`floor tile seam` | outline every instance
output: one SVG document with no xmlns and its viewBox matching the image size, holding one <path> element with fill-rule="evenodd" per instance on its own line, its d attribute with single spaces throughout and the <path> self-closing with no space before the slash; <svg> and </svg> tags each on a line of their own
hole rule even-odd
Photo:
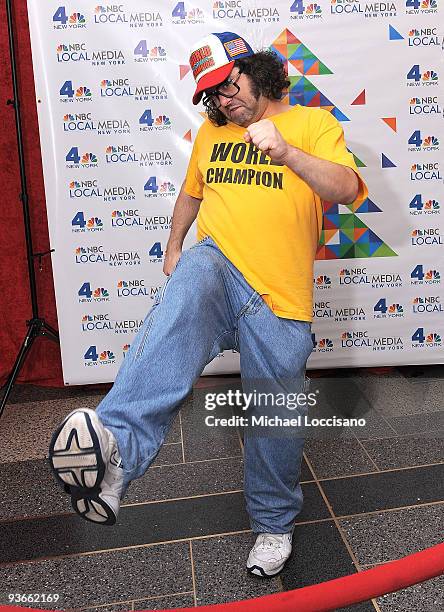
<svg viewBox="0 0 444 612">
<path fill-rule="evenodd" d="M 370 461 L 375 467 L 378 473 L 379 471 L 380 473 L 381 469 L 376 462 L 377 461 L 374 461 L 369 452 L 358 438 L 356 438 L 359 445 L 362 449 L 367 457 Z"/>
<path fill-rule="evenodd" d="M 325 503 L 337 530 L 350 557 L 357 571 L 361 570 L 360 569 L 360 565 L 346 537 L 341 528 L 337 518 L 334 512 L 331 504 L 319 481 L 315 475 L 316 484 L 321 495 Z M 308 459 L 307 458 L 307 463 L 313 474 L 315 473 Z"/>
<path fill-rule="evenodd" d="M 335 515 L 338 520 L 342 520 L 355 518 L 359 518 L 373 515 L 377 514 L 381 514 L 400 511 L 401 510 L 405 510 L 422 508 L 432 506 L 440 506 L 444 504 L 444 500 L 435 500 L 435 501 L 419 503 L 417 504 L 411 504 L 403 506 L 398 506 L 390 508 L 387 508 L 352 514 L 340 515 Z"/>
<path fill-rule="evenodd" d="M 444 461 L 441 462 L 411 466 L 406 466 L 395 468 L 382 469 L 378 471 L 370 472 L 359 472 L 355 474 L 350 474 L 339 476 L 333 476 L 327 477 L 317 478 L 320 482 L 331 481 L 343 479 L 358 478 L 377 475 L 382 475 L 386 473 L 398 472 L 419 469 L 441 465 L 444 465 Z"/>
<path fill-rule="evenodd" d="M 193 589 L 193 594 L 194 606 L 197 606 L 197 599 L 196 582 L 196 578 L 194 562 L 193 555 L 192 541 L 190 539 L 189 542 L 190 559 L 191 569 L 191 573 Z"/>
<path fill-rule="evenodd" d="M 237 535 L 245 533 L 251 533 L 252 529 L 245 529 L 232 532 L 220 532 L 216 534 L 208 534 L 201 536 L 190 536 L 173 540 L 168 540 L 123 546 L 112 548 L 86 551 L 75 553 L 71 553 L 34 558 L 35 559 L 25 559 L 8 562 L 0 562 L 0 569 L 8 567 L 13 567 L 19 565 L 28 565 L 50 561 L 55 561 L 78 558 L 95 555 L 99 555 L 107 553 L 121 552 L 158 546 L 166 546 L 171 544 L 186 543 L 192 541 L 196 541 L 220 537 L 224 537 L 232 535 Z M 326 518 L 321 521 L 324 522 Z"/>
<path fill-rule="evenodd" d="M 141 502 L 137 502 L 122 504 L 121 503 L 120 508 L 126 508 L 144 505 L 158 504 L 193 499 L 222 495 L 238 493 L 242 493 L 244 489 L 234 489 L 236 490 L 223 491 L 210 493 L 206 493 L 193 496 L 189 496 L 176 498 L 171 498 L 160 500 L 149 500 Z M 62 513 L 58 513 L 43 515 L 26 516 L 24 517 L 13 519 L 0 519 L 0 525 L 3 523 L 11 523 L 25 521 L 29 521 L 38 519 L 58 517 L 63 517 L 76 516 L 75 512 L 64 512 Z"/>
<path fill-rule="evenodd" d="M 394 427 L 387 419 L 384 414 L 380 413 L 379 416 L 389 427 L 395 434 L 396 435 L 398 435 L 398 433 Z"/>
<path fill-rule="evenodd" d="M 185 595 L 193 594 L 193 591 L 183 591 L 181 592 L 177 592 L 159 595 L 154 596 L 150 596 L 125 600 L 121 600 L 92 606 L 77 608 L 74 609 L 73 612 L 86 612 L 89 610 L 99 608 L 104 608 L 110 606 L 125 604 L 131 604 L 137 603 L 143 601 L 153 601 L 169 597 Z"/>
<path fill-rule="evenodd" d="M 199 460 L 191 461 L 186 461 L 178 463 L 165 464 L 159 465 L 155 465 L 149 466 L 153 468 L 169 467 L 174 466 L 191 465 L 201 463 L 208 463 L 212 462 L 228 460 L 233 459 L 242 459 L 242 455 L 235 455 L 233 456 L 228 456 L 224 457 Z"/>
<path fill-rule="evenodd" d="M 198 495 L 175 498 L 170 498 L 155 500 L 147 500 L 140 502 L 121 504 L 120 508 L 163 503 L 208 497 L 220 495 L 239 493 L 243 493 L 245 489 L 233 489 L 235 490 L 224 491 L 220 491 L 209 493 L 203 493 Z M 8 523 L 15 523 L 57 517 L 66 517 L 75 516 L 75 512 L 60 512 L 58 513 L 18 516 L 6 518 L 0 518 L 0 525 Z M 300 485 L 313 484 L 314 480 L 300 481 Z"/>
<path fill-rule="evenodd" d="M 99 393 L 95 395 L 88 395 L 82 396 L 80 395 L 68 397 L 52 398 L 43 399 L 39 400 L 32 400 L 21 402 L 8 402 L 5 408 L 5 414 L 7 408 L 15 407 L 21 405 L 29 406 L 37 404 L 60 403 L 66 403 L 81 398 L 79 399 L 87 401 L 90 399 L 94 399 L 100 396 L 104 395 L 105 397 L 106 393 L 103 394 Z M 96 405 L 91 409 L 95 410 Z M 82 407 L 86 409 L 86 406 Z"/>
<path fill-rule="evenodd" d="M 178 414 L 180 433 L 180 441 L 182 449 L 182 459 L 183 463 L 186 463 L 185 454 L 184 439 L 183 432 L 182 419 L 181 412 L 180 410 Z"/>
<path fill-rule="evenodd" d="M 430 429 L 431 430 L 424 430 L 412 433 L 398 433 L 394 436 L 385 436 L 366 438 L 358 438 L 354 433 L 355 438 L 363 442 L 374 442 L 389 440 L 400 439 L 402 440 L 410 438 L 420 440 L 425 439 L 438 440 L 442 439 L 444 431 L 443 429 L 434 430 Z M 435 433 L 440 434 L 435 438 L 430 435 Z"/>
<path fill-rule="evenodd" d="M 350 557 L 355 568 L 359 572 L 361 567 L 349 543 L 347 538 L 340 525 L 335 515 L 327 497 L 322 488 L 320 484 L 319 480 L 315 480 L 321 495 L 331 515 L 336 528 Z M 371 602 L 376 611 L 377 612 L 381 612 L 381 611 L 375 599 L 371 599 Z M 307 464 L 312 473 L 316 479 L 315 473 L 313 468 L 310 463 L 306 457 Z"/>
<path fill-rule="evenodd" d="M 0 568 L 11 567 L 19 565 L 26 565 L 48 561 L 76 558 L 93 555 L 98 555 L 111 552 L 120 552 L 124 551 L 158 546 L 162 546 L 192 541 L 198 541 L 202 540 L 241 534 L 247 533 L 251 533 L 252 529 L 245 529 L 236 531 L 220 532 L 213 534 L 208 534 L 197 536 L 190 536 L 171 540 L 167 540 L 122 546 L 104 549 L 84 551 L 75 553 L 71 553 L 34 558 L 35 559 L 19 559 L 14 561 L 0 562 Z M 298 521 L 295 525 L 302 526 L 327 522 L 331 522 L 333 518 L 327 518 L 310 520 L 308 521 Z"/>
<path fill-rule="evenodd" d="M 193 464 L 204 463 L 234 459 L 242 459 L 244 454 L 238 454 L 240 455 L 235 455 L 205 459 L 176 463 L 157 465 L 151 465 L 149 469 L 170 466 L 193 465 Z M 13 461 L 3 461 L 0 457 L 0 465 L 5 464 L 20 463 L 24 463 L 28 461 L 48 461 L 48 456 L 40 457 L 34 457 L 23 459 L 16 459 Z M 168 446 L 180 444 L 180 442 L 174 442 L 170 443 L 163 444 L 163 446 Z"/>
</svg>

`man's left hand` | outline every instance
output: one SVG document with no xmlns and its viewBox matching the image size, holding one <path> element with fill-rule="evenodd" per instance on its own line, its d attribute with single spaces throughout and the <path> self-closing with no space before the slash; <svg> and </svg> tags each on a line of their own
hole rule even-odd
<svg viewBox="0 0 444 612">
<path fill-rule="evenodd" d="M 288 153 L 289 145 L 283 138 L 281 134 L 272 121 L 268 119 L 263 119 L 250 125 L 244 135 L 244 139 L 247 143 L 251 142 L 260 150 L 270 157 L 273 162 L 278 163 L 285 164 L 285 160 Z"/>
</svg>

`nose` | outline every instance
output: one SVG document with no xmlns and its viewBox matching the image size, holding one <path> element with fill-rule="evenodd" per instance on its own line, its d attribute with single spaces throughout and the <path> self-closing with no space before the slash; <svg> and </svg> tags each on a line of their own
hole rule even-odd
<svg viewBox="0 0 444 612">
<path fill-rule="evenodd" d="M 219 97 L 220 106 L 222 107 L 226 107 L 230 106 L 232 102 L 232 98 L 227 98 L 221 95 L 217 96 Z"/>
</svg>

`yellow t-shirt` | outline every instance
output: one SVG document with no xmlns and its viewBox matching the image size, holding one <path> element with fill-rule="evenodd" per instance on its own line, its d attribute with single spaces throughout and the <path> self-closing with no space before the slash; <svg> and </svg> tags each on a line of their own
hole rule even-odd
<svg viewBox="0 0 444 612">
<path fill-rule="evenodd" d="M 209 235 L 226 256 L 279 317 L 308 321 L 312 321 L 313 277 L 313 264 L 322 227 L 322 205 L 320 197 L 300 178 L 286 166 L 276 165 L 253 145 L 244 141 L 245 128 L 231 122 L 218 128 L 206 118 L 196 137 L 186 176 L 184 190 L 188 195 L 202 200 L 197 220 L 199 240 Z M 296 106 L 289 110 L 269 117 L 288 143 L 318 157 L 350 167 L 358 174 L 360 185 L 357 201 L 362 202 L 367 196 L 367 188 L 359 175 L 352 155 L 346 149 L 342 127 L 330 113 L 322 109 Z"/>
</svg>

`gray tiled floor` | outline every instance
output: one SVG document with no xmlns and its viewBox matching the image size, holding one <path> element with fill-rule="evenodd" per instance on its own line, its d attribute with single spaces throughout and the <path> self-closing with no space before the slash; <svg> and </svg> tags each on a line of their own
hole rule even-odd
<svg viewBox="0 0 444 612">
<path fill-rule="evenodd" d="M 229 510 L 235 507 L 237 515 L 245 514 L 241 493 L 243 477 L 242 450 L 236 430 L 210 429 L 204 425 L 204 397 L 214 383 L 207 377 L 185 402 L 155 462 L 142 478 L 133 482 L 128 491 L 117 532 L 138 544 L 143 543 L 130 535 L 140 531 L 145 537 L 160 527 L 157 523 L 171 524 L 164 514 L 174 517 L 174 508 L 194 508 L 193 512 L 182 512 L 175 517 L 176 524 L 193 525 L 194 533 L 184 530 L 186 540 L 118 550 L 110 530 L 104 540 L 108 550 L 0 566 L 0 592 L 25 585 L 27 590 L 62 593 L 61 607 L 98 609 L 104 612 L 182 607 L 249 598 L 309 584 L 356 571 L 353 562 L 315 481 L 304 485 L 305 504 L 291 561 L 282 576 L 266 582 L 247 574 L 243 566 L 254 536 L 241 526 L 230 530 Z M 307 440 L 306 456 L 334 508 L 342 498 L 342 515 L 354 515 L 339 521 L 343 536 L 363 568 L 431 546 L 442 539 L 443 504 L 437 503 L 393 510 L 364 514 L 367 502 L 378 500 L 366 487 L 374 487 L 386 469 L 443 462 L 441 441 L 436 432 L 442 423 L 443 369 L 435 366 L 432 377 L 405 378 L 409 371 L 393 370 L 386 376 L 376 376 L 363 370 L 335 378 L 316 379 L 314 383 L 328 400 L 319 409 L 322 415 L 339 414 L 366 418 L 368 424 L 362 432 L 344 430 L 338 435 Z M 63 536 L 67 551 L 78 539 L 84 523 L 71 514 L 69 499 L 55 485 L 45 460 L 48 442 L 55 426 L 72 408 L 98 405 L 104 390 L 18 388 L 0 423 L 0 520 L 12 521 L 21 516 L 45 526 L 43 515 L 53 515 L 47 524 L 72 526 Z M 444 607 L 442 578 L 378 599 L 381 612 L 433 612 Z M 405 483 L 423 483 L 430 500 L 439 499 L 431 494 L 439 465 L 428 469 L 411 467 L 411 475 L 399 471 L 399 489 L 395 475 L 382 481 L 397 489 L 389 496 L 397 507 L 414 492 L 404 490 Z M 207 537 L 211 533 L 222 533 L 198 527 L 202 520 L 225 526 L 222 535 Z M 137 510 L 148 524 L 126 524 L 123 516 Z M 370 601 L 353 607 L 344 608 L 344 612 L 366 612 L 374 608 Z M 237 389 L 239 380 L 218 378 L 218 392 L 231 383 Z M 226 507 L 222 522 L 216 508 Z M 313 477 L 304 465 L 304 481 Z M 192 498 L 175 503 L 176 498 Z M 156 516 L 156 526 L 148 521 Z"/>
<path fill-rule="evenodd" d="M 339 519 L 339 523 L 346 536 L 359 563 L 365 565 L 390 561 L 435 545 L 442 542 L 444 533 L 443 529 L 444 521 L 444 504 L 433 504 L 433 505 L 396 510 L 348 519 Z"/>
<path fill-rule="evenodd" d="M 141 548 L 84 555 L 76 557 L 54 559 L 5 567 L 0 567 L 0 581 L 3 593 L 16 591 L 32 593 L 58 593 L 60 598 L 56 605 L 52 604 L 43 607 L 55 609 L 76 608 L 154 596 L 193 590 L 190 568 L 190 549 L 188 543 L 182 542 Z"/>
</svg>

